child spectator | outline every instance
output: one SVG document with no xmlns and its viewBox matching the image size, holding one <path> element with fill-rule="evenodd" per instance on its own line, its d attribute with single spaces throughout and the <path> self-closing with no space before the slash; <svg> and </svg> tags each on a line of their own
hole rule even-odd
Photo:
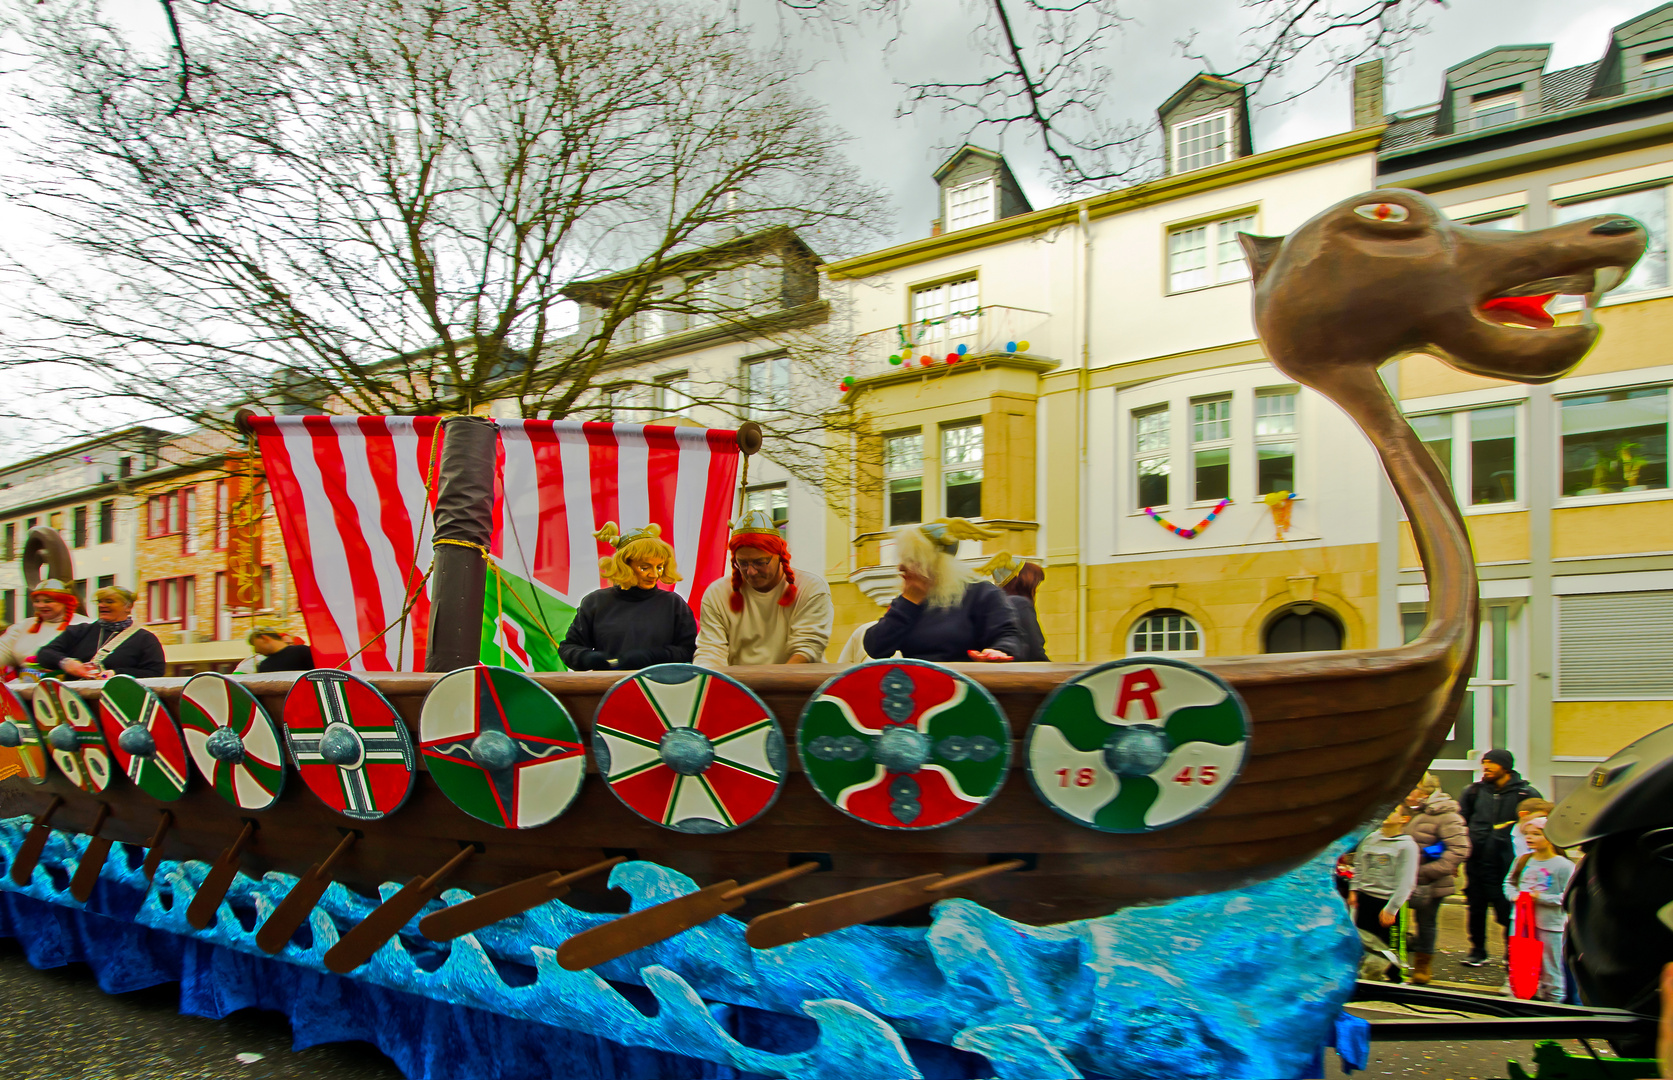
<svg viewBox="0 0 1673 1080">
<path fill-rule="evenodd" d="M 1541 1001 L 1562 1002 L 1565 992 L 1565 976 L 1563 962 L 1563 935 L 1566 924 L 1563 897 L 1572 875 L 1573 865 L 1544 835 L 1545 817 L 1533 817 L 1521 823 L 1519 829 L 1531 850 L 1515 860 L 1505 880 L 1504 894 L 1513 899 L 1524 891 L 1533 897 L 1536 934 L 1544 948 L 1537 996 Z"/>
<path fill-rule="evenodd" d="M 1537 797 L 1530 797 L 1522 800 L 1517 804 L 1517 820 L 1512 829 L 1512 839 L 1515 857 L 1520 857 L 1529 854 L 1531 850 L 1521 827 L 1531 818 L 1546 816 L 1555 807 L 1551 801 Z"/>
<path fill-rule="evenodd" d="M 1419 852 L 1415 841 L 1404 831 L 1412 815 L 1411 809 L 1403 803 L 1395 806 L 1377 831 L 1368 835 L 1355 851 L 1353 888 L 1349 898 L 1358 928 L 1369 932 L 1386 944 L 1390 943 L 1392 926 L 1415 888 L 1419 863 Z M 1390 982 L 1401 982 L 1401 972 L 1391 964 L 1384 974 Z"/>
</svg>

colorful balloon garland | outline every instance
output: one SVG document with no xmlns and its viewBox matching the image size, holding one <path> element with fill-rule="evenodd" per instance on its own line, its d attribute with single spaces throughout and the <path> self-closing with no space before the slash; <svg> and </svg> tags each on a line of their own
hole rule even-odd
<svg viewBox="0 0 1673 1080">
<path fill-rule="evenodd" d="M 1202 521 L 1192 528 L 1183 528 L 1170 522 L 1157 513 L 1150 507 L 1145 507 L 1144 512 L 1165 529 L 1184 539 L 1193 539 L 1215 521 L 1220 513 L 1231 501 L 1228 497 L 1218 502 Z"/>
</svg>

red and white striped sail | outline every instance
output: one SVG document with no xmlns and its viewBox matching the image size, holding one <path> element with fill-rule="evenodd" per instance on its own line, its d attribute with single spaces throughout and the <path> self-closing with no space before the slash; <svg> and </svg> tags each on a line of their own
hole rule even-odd
<svg viewBox="0 0 1673 1080">
<path fill-rule="evenodd" d="M 350 670 L 421 670 L 430 604 L 419 585 L 431 563 L 431 512 L 441 439 L 439 419 L 407 417 L 255 417 L 253 421 L 317 664 L 334 667 L 351 655 Z M 598 560 L 611 551 L 591 534 L 612 520 L 625 531 L 656 522 L 674 548 L 683 579 L 675 590 L 696 608 L 706 584 L 725 573 L 727 528 L 739 461 L 734 432 L 698 428 L 562 421 L 501 420 L 492 551 L 505 578 L 571 608 L 602 583 Z M 420 593 L 406 622 L 368 646 L 376 634 L 396 620 L 416 588 Z M 516 636 L 518 627 L 508 624 L 495 633 Z M 496 582 L 489 580 L 489 601 L 494 603 Z"/>
</svg>

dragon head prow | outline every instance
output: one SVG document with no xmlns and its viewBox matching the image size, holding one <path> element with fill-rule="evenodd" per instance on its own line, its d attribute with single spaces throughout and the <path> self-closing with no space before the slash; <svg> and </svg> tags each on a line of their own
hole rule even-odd
<svg viewBox="0 0 1673 1080">
<path fill-rule="evenodd" d="M 1255 323 L 1270 360 L 1290 377 L 1324 391 L 1404 353 L 1427 352 L 1468 373 L 1528 383 L 1549 382 L 1573 370 L 1600 335 L 1592 313 L 1599 296 L 1625 279 L 1646 249 L 1647 232 L 1635 219 L 1611 214 L 1524 233 L 1451 223 L 1428 197 L 1413 191 L 1388 187 L 1343 200 L 1282 238 L 1239 234 L 1253 274 Z M 1543 308 L 1559 293 L 1583 298 L 1584 315 L 1577 325 L 1557 326 Z"/>
</svg>

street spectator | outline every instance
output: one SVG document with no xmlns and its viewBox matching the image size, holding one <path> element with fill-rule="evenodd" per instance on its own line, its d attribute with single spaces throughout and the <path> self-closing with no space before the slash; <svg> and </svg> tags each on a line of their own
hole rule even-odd
<svg viewBox="0 0 1673 1080">
<path fill-rule="evenodd" d="M 1521 828 L 1522 824 L 1534 817 L 1542 817 L 1548 815 L 1554 808 L 1554 803 L 1546 799 L 1533 797 L 1523 799 L 1517 806 L 1517 821 L 1511 830 L 1515 857 L 1528 854 L 1531 849 Z"/>
<path fill-rule="evenodd" d="M 1537 998 L 1549 1002 L 1561 1002 L 1565 996 L 1565 972 L 1563 956 L 1563 936 L 1566 925 L 1566 912 L 1563 907 L 1563 899 L 1575 865 L 1544 836 L 1545 817 L 1533 817 L 1517 826 L 1529 843 L 1530 853 L 1516 858 L 1504 880 L 1504 891 L 1507 896 L 1528 892 L 1534 900 L 1535 928 L 1543 949 Z"/>
<path fill-rule="evenodd" d="M 1470 952 L 1462 963 L 1476 968 L 1488 962 L 1486 943 L 1487 913 L 1491 910 L 1508 938 L 1510 919 L 1510 901 L 1503 893 L 1503 881 L 1514 858 L 1514 846 L 1510 829 L 1517 819 L 1517 808 L 1523 799 L 1540 796 L 1540 792 L 1514 771 L 1514 756 L 1505 749 L 1491 749 L 1482 755 L 1482 778 L 1465 789 L 1459 805 L 1468 827 L 1471 849 L 1465 865 L 1468 912 L 1467 928 Z"/>
<path fill-rule="evenodd" d="M 1427 773 L 1404 801 L 1414 814 L 1406 829 L 1420 851 L 1416 886 L 1409 903 L 1416 925 L 1411 952 L 1412 967 L 1411 982 L 1418 986 L 1431 982 L 1441 902 L 1456 892 L 1458 870 L 1470 853 L 1468 829 L 1456 801 L 1440 789 L 1440 782 L 1433 773 Z"/>
<path fill-rule="evenodd" d="M 1416 885 L 1419 857 L 1417 845 L 1405 830 L 1412 817 L 1412 810 L 1402 802 L 1394 807 L 1377 830 L 1365 837 L 1355 851 L 1352 890 L 1349 900 L 1358 928 L 1372 934 L 1385 944 L 1390 944 L 1391 930 Z M 1401 982 L 1401 975 L 1397 967 L 1390 965 L 1385 974 L 1390 982 Z"/>
<path fill-rule="evenodd" d="M 863 639 L 867 655 L 882 659 L 898 651 L 903 657 L 943 662 L 973 661 L 1003 662 L 1012 660 L 1023 648 L 1013 611 L 1004 594 L 990 581 L 980 580 L 972 569 L 956 557 L 961 539 L 988 535 L 986 528 L 956 517 L 903 527 L 896 534 L 902 590 Z"/>
<path fill-rule="evenodd" d="M 252 670 L 259 673 L 271 673 L 312 670 L 315 666 L 314 658 L 310 647 L 289 634 L 270 628 L 258 628 L 251 631 L 247 640 L 256 655 Z"/>
<path fill-rule="evenodd" d="M 127 589 L 111 586 L 97 591 L 95 598 L 99 619 L 95 622 L 73 625 L 39 650 L 36 662 L 46 670 L 59 670 L 77 679 L 101 679 L 117 673 L 139 678 L 164 676 L 165 670 L 164 652 L 160 641 L 149 631 L 137 625 L 131 615 L 135 595 Z"/>
</svg>

